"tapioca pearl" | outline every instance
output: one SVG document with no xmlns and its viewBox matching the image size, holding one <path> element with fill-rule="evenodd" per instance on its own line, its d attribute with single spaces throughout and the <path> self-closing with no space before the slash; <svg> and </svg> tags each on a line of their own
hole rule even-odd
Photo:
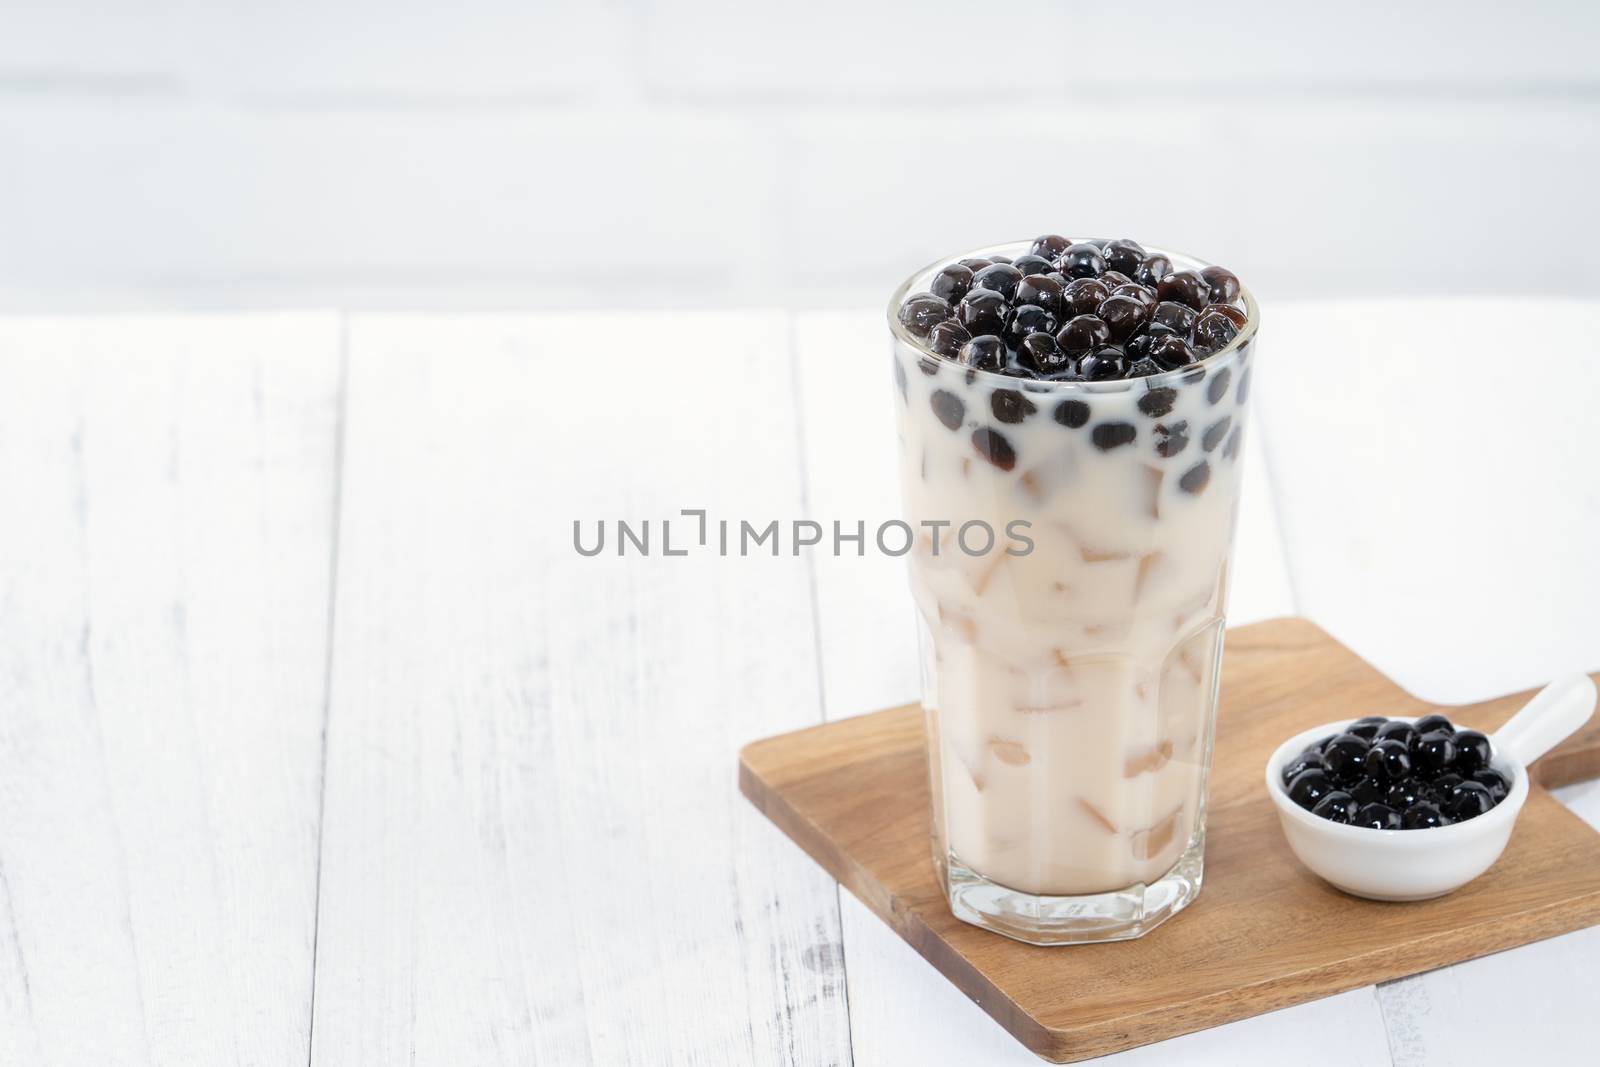
<svg viewBox="0 0 1600 1067">
<path fill-rule="evenodd" d="M 1165 372 L 1166 368 L 1149 357 L 1127 360 L 1123 376 L 1128 379 L 1141 378 L 1158 375 Z"/>
<path fill-rule="evenodd" d="M 1017 362 L 1033 373 L 1045 377 L 1059 375 L 1072 368 L 1073 359 L 1061 349 L 1054 336 L 1043 332 L 1035 332 L 1025 336 L 1017 350 Z"/>
<path fill-rule="evenodd" d="M 1138 408 L 1144 415 L 1154 418 L 1158 418 L 1166 415 L 1171 412 L 1178 395 L 1177 390 L 1169 387 L 1159 387 L 1150 390 L 1140 397 L 1137 403 Z"/>
<path fill-rule="evenodd" d="M 1099 381 L 1116 380 L 1125 376 L 1126 366 L 1124 351 L 1118 346 L 1107 344 L 1099 347 L 1078 361 L 1078 371 L 1085 381 Z"/>
<path fill-rule="evenodd" d="M 930 405 L 937 419 L 951 432 L 960 428 L 965 416 L 965 404 L 961 398 L 948 390 L 937 389 L 930 395 Z"/>
<path fill-rule="evenodd" d="M 974 287 L 987 289 L 1000 293 L 1008 301 L 1013 300 L 1018 283 L 1022 280 L 1022 273 L 1009 263 L 996 263 L 975 273 L 973 283 Z"/>
<path fill-rule="evenodd" d="M 1248 398 L 1252 371 L 1250 368 L 1245 368 L 1241 373 L 1238 387 L 1236 391 L 1236 397 L 1237 403 L 1241 405 L 1245 404 Z"/>
<path fill-rule="evenodd" d="M 1013 262 L 1012 258 L 1004 255 L 995 254 L 990 256 L 991 263 L 998 264 L 1009 264 Z"/>
<path fill-rule="evenodd" d="M 1170 458 L 1182 452 L 1189 442 L 1187 419 L 1169 423 L 1157 423 L 1152 433 L 1155 443 L 1155 452 L 1163 458 Z"/>
<path fill-rule="evenodd" d="M 1030 275 L 1046 275 L 1054 271 L 1054 264 L 1052 259 L 1030 253 L 1014 260 L 1011 265 L 1020 272 L 1024 278 Z"/>
<path fill-rule="evenodd" d="M 939 361 L 928 356 L 918 356 L 917 363 L 918 369 L 925 375 L 931 377 L 937 376 L 939 372 Z"/>
<path fill-rule="evenodd" d="M 1237 457 L 1241 445 L 1242 427 L 1237 427 L 1232 432 L 1222 450 L 1222 455 L 1225 459 L 1232 460 Z"/>
<path fill-rule="evenodd" d="M 1058 259 L 1072 243 L 1066 238 L 1055 234 L 1047 234 L 1034 239 L 1030 248 L 1030 254 L 1039 256 L 1052 261 Z"/>
<path fill-rule="evenodd" d="M 1080 428 L 1088 422 L 1091 414 L 1091 408 L 1085 401 L 1069 399 L 1062 401 L 1056 408 L 1052 416 L 1056 422 L 1068 428 Z"/>
<path fill-rule="evenodd" d="M 1119 342 L 1126 341 L 1144 324 L 1146 312 L 1143 304 L 1131 296 L 1111 296 L 1100 304 L 1096 314 L 1108 326 L 1111 339 Z"/>
<path fill-rule="evenodd" d="M 1215 353 L 1226 347 L 1238 334 L 1238 329 L 1227 316 L 1214 312 L 1208 312 L 1198 317 L 1192 331 L 1193 344 L 1197 351 L 1207 354 Z"/>
<path fill-rule="evenodd" d="M 1111 341 L 1111 331 L 1107 323 L 1096 315 L 1082 314 L 1069 320 L 1056 335 L 1056 341 L 1067 354 L 1073 356 L 1082 356 Z"/>
<path fill-rule="evenodd" d="M 1107 269 L 1097 280 L 1106 286 L 1108 290 L 1113 290 L 1121 286 L 1133 284 L 1131 277 L 1119 271 Z"/>
<path fill-rule="evenodd" d="M 1232 425 L 1232 416 L 1225 416 L 1205 429 L 1202 435 L 1201 442 L 1203 451 L 1208 453 L 1213 452 L 1224 439 Z"/>
<path fill-rule="evenodd" d="M 1198 317 L 1197 312 L 1182 303 L 1169 300 L 1164 300 L 1159 303 L 1150 316 L 1152 323 L 1162 325 L 1181 335 L 1189 335 Z"/>
<path fill-rule="evenodd" d="M 994 261 L 991 259 L 983 257 L 972 257 L 959 260 L 959 265 L 964 266 L 974 273 L 991 265 Z"/>
<path fill-rule="evenodd" d="M 1208 287 L 1198 274 L 1192 271 L 1180 271 L 1166 274 L 1160 281 L 1157 287 L 1158 297 L 1163 301 L 1170 301 L 1183 304 L 1197 311 L 1205 305 Z"/>
<path fill-rule="evenodd" d="M 1185 384 L 1193 384 L 1205 379 L 1208 369 L 1204 363 L 1198 363 L 1189 367 L 1180 377 L 1180 381 Z"/>
<path fill-rule="evenodd" d="M 1199 273 L 1200 278 L 1206 283 L 1208 301 L 1212 303 L 1230 304 L 1240 296 L 1240 280 L 1231 272 L 1219 266 L 1209 266 L 1202 269 Z"/>
<path fill-rule="evenodd" d="M 1062 314 L 1069 317 L 1077 315 L 1094 313 L 1110 294 L 1109 288 L 1096 278 L 1079 278 L 1068 281 L 1063 290 L 1062 301 Z"/>
<path fill-rule="evenodd" d="M 956 308 L 958 321 L 975 337 L 983 335 L 1000 335 L 1006 326 L 1007 299 L 1001 293 L 985 288 L 973 288 L 962 300 Z"/>
<path fill-rule="evenodd" d="M 935 325 L 930 332 L 928 338 L 929 349 L 940 355 L 955 358 L 963 346 L 972 339 L 971 333 L 955 319 L 949 319 Z"/>
<path fill-rule="evenodd" d="M 1223 303 L 1210 303 L 1203 308 L 1201 314 L 1205 314 L 1215 312 L 1226 316 L 1237 328 L 1242 329 L 1248 323 L 1248 318 L 1244 311 L 1231 304 Z"/>
<path fill-rule="evenodd" d="M 981 427 L 973 432 L 971 440 L 977 453 L 1002 471 L 1011 471 L 1015 465 L 1016 454 L 1010 442 L 998 431 L 989 427 Z"/>
<path fill-rule="evenodd" d="M 908 384 L 905 370 L 898 358 L 893 358 L 892 362 L 894 379 L 898 391 L 904 400 L 908 400 Z"/>
<path fill-rule="evenodd" d="M 1224 366 L 1215 374 L 1207 385 L 1207 396 L 1210 403 L 1214 405 L 1218 403 L 1226 393 L 1231 377 L 1231 370 Z"/>
<path fill-rule="evenodd" d="M 1147 253 L 1138 243 L 1127 239 L 1118 239 L 1107 242 L 1103 251 L 1107 269 L 1131 276 L 1146 257 Z"/>
<path fill-rule="evenodd" d="M 1103 273 L 1107 266 L 1102 250 L 1097 245 L 1087 242 L 1079 242 L 1068 247 L 1057 259 L 1057 268 L 1064 274 L 1072 278 L 1093 278 Z"/>
<path fill-rule="evenodd" d="M 1158 254 L 1149 254 L 1141 261 L 1131 274 L 1136 283 L 1154 288 L 1158 287 L 1160 282 L 1172 269 L 1171 261 L 1165 256 Z"/>
<path fill-rule="evenodd" d="M 946 301 L 930 293 L 921 293 L 907 298 L 900 308 L 898 314 L 899 321 L 909 332 L 918 337 L 925 338 L 934 325 L 951 317 L 952 309 Z"/>
<path fill-rule="evenodd" d="M 1179 486 L 1181 490 L 1192 495 L 1196 495 L 1202 492 L 1209 484 L 1211 473 L 1209 462 L 1203 460 L 1185 472 L 1179 479 Z"/>
<path fill-rule="evenodd" d="M 1137 428 L 1131 424 L 1124 422 L 1106 422 L 1095 425 L 1090 434 L 1092 443 L 1101 451 L 1109 451 L 1119 447 L 1132 444 L 1137 438 Z"/>
<path fill-rule="evenodd" d="M 958 358 L 961 363 L 973 369 L 998 373 L 1005 367 L 1008 355 L 1007 347 L 999 335 L 987 334 L 975 337 L 964 345 L 958 354 Z"/>
<path fill-rule="evenodd" d="M 1046 310 L 1036 305 L 1024 304 L 1013 309 L 1007 313 L 1001 337 L 1011 348 L 1019 348 L 1025 336 L 1037 332 L 1054 333 L 1059 326 L 1056 317 Z"/>
<path fill-rule="evenodd" d="M 932 294 L 943 299 L 953 306 L 959 302 L 973 286 L 974 271 L 962 263 L 956 263 L 945 266 L 929 281 L 929 289 Z"/>
<path fill-rule="evenodd" d="M 1115 286 L 1109 295 L 1116 296 L 1129 296 L 1139 301 L 1144 307 L 1148 315 L 1159 303 L 1154 289 L 1150 287 L 1136 283 Z"/>
<path fill-rule="evenodd" d="M 1020 305 L 1032 305 L 1037 306 L 1054 315 L 1059 314 L 1062 307 L 1064 285 L 1045 274 L 1036 273 L 1025 276 L 1018 285 L 1014 301 Z"/>
<path fill-rule="evenodd" d="M 990 406 L 995 419 L 1002 423 L 1015 424 L 1022 422 L 1037 411 L 1036 406 L 1018 391 L 1009 389 L 997 389 L 990 395 Z"/>
<path fill-rule="evenodd" d="M 1156 337 L 1145 354 L 1156 360 L 1168 369 L 1174 369 L 1192 364 L 1197 357 L 1186 340 L 1174 333 Z"/>
</svg>

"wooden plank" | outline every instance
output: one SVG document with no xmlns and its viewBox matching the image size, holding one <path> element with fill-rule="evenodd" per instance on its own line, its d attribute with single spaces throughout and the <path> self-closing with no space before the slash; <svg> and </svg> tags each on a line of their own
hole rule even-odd
<svg viewBox="0 0 1600 1067">
<path fill-rule="evenodd" d="M 662 558 L 659 519 L 706 507 L 710 519 L 794 519 L 800 499 L 786 320 L 772 314 L 439 318 L 369 317 L 352 322 L 346 481 L 330 724 L 313 1063 L 340 1067 L 361 1062 L 846 1064 L 850 1055 L 835 886 L 737 798 L 726 759 L 744 738 L 818 720 L 815 654 L 804 559 L 787 554 L 724 558 L 704 550 Z M 653 558 L 577 555 L 572 522 L 654 519 Z M 673 524 L 673 543 L 684 548 L 693 524 Z"/>
<path fill-rule="evenodd" d="M 809 513 L 819 521 L 877 521 L 900 514 L 886 326 L 877 312 L 814 312 L 795 316 L 795 334 Z M 852 1045 L 861 1063 L 1030 1063 L 1036 1060 L 847 892 L 840 905 L 850 996 Z M 814 555 L 820 664 L 825 714 L 831 721 L 918 698 L 913 619 L 904 562 L 873 553 L 864 556 Z M 1254 1064 L 1278 1067 L 1286 1040 L 1335 1042 L 1357 1063 L 1388 1061 L 1383 1019 L 1371 989 L 1333 997 L 1123 1054 L 1140 1063 L 1167 1056 L 1188 1064 L 1221 1055 L 1229 1067 Z M 1244 623 L 1292 613 L 1292 594 L 1282 557 L 1260 433 L 1246 435 L 1246 478 L 1240 508 L 1229 615 Z"/>
<path fill-rule="evenodd" d="M 1021 945 L 958 922 L 950 913 L 927 858 L 927 795 L 919 708 L 908 706 L 750 744 L 741 754 L 741 787 L 754 802 L 957 986 L 1028 1047 L 1052 1060 L 1068 1061 L 1115 1051 L 1587 927 L 1600 920 L 1600 837 L 1536 785 L 1504 857 L 1484 876 L 1445 898 L 1399 907 L 1346 897 L 1311 875 L 1288 852 L 1260 783 L 1262 762 L 1283 736 L 1335 717 L 1350 702 L 1391 714 L 1417 714 L 1425 708 L 1307 622 L 1280 619 L 1231 632 L 1217 734 L 1206 891 L 1186 914 L 1141 941 L 1048 951 Z M 1496 706 L 1450 708 L 1453 720 L 1490 730 L 1506 717 Z M 1338 938 L 1285 937 L 1311 922 L 1342 932 Z"/>
<path fill-rule="evenodd" d="M 0 490 L 11 504 L 0 537 L 0 1062 L 11 1064 L 286 1064 L 305 1060 L 309 1037 L 318 822 L 339 396 L 339 321 L 334 315 L 0 321 Z"/>
</svg>

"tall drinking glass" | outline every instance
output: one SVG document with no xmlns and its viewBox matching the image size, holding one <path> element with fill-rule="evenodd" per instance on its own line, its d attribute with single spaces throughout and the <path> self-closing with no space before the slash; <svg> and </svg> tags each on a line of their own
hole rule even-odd
<svg viewBox="0 0 1600 1067">
<path fill-rule="evenodd" d="M 1207 784 L 1220 671 L 1229 558 L 1237 506 L 1257 307 L 1248 291 L 1240 295 L 1249 320 L 1229 347 L 1189 367 L 1152 377 L 1104 382 L 1027 381 L 971 369 L 934 355 L 897 321 L 898 306 L 954 255 L 916 274 L 895 294 L 890 309 L 905 518 L 918 534 L 908 561 L 919 623 L 935 865 L 956 917 L 1036 945 L 1138 938 L 1194 900 L 1202 882 Z M 971 256 L 1022 256 L 1026 243 L 979 250 Z M 1200 270 L 1207 263 L 1165 251 L 1175 270 Z M 996 541 L 985 553 L 986 527 Z"/>
</svg>

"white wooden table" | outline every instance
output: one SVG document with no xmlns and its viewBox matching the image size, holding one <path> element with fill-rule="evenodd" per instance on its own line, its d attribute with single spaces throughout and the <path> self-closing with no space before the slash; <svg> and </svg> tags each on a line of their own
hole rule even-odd
<svg viewBox="0 0 1600 1067">
<path fill-rule="evenodd" d="M 910 612 L 900 561 L 870 556 L 582 558 L 572 548 L 572 520 L 663 518 L 704 507 L 711 518 L 885 520 L 897 512 L 885 333 L 877 314 L 767 313 L 500 316 L 284 315 L 0 321 L 0 898 L 0 1064 L 959 1064 L 1036 1062 L 736 795 L 733 757 L 745 740 L 914 698 Z M 1238 621 L 1306 613 L 1413 690 L 1442 701 L 1484 697 L 1599 664 L 1600 491 L 1589 406 L 1600 391 L 1600 304 L 1499 302 L 1494 314 L 1527 330 L 1511 352 L 1485 349 L 1459 304 L 1268 306 L 1232 613 Z M 1333 1065 L 1587 1062 L 1600 930 L 1594 930 L 1121 1054 L 1116 1063 L 1280 1065 L 1291 1040 Z M 1583 817 L 1600 824 L 1600 785 L 1562 791 Z M 1506 365 L 1537 358 L 1524 386 Z"/>
</svg>

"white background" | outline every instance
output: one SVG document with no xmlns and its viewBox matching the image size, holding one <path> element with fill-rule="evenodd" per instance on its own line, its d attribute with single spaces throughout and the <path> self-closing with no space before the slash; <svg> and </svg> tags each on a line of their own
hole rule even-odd
<svg viewBox="0 0 1600 1067">
<path fill-rule="evenodd" d="M 1600 291 L 1595 173 L 1600 162 L 1600 5 L 1573 0 L 1513 4 L 1472 0 L 1106 4 L 1040 0 L 872 3 L 855 0 L 427 0 L 220 0 L 5 0 L 0 5 L 0 309 L 196 306 L 552 307 L 875 306 L 902 276 L 949 250 L 1049 231 L 1142 238 L 1234 266 L 1264 299 L 1399 293 L 1593 295 Z"/>
</svg>

